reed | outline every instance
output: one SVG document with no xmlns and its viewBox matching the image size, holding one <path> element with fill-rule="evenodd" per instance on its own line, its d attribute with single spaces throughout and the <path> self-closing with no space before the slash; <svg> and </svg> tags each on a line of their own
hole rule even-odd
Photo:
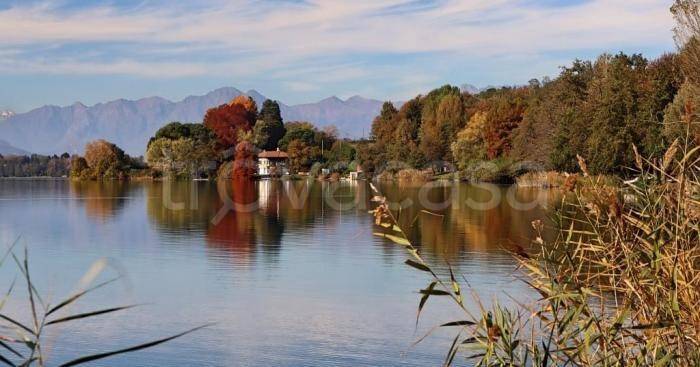
<svg viewBox="0 0 700 367">
<path fill-rule="evenodd" d="M 464 314 L 463 318 L 437 327 L 455 329 L 455 337 L 448 350 L 444 365 L 449 366 L 457 360 L 469 360 L 477 366 L 537 366 L 560 365 L 583 366 L 700 366 L 700 180 L 700 147 L 687 140 L 674 142 L 661 158 L 648 160 L 636 154 L 636 178 L 621 185 L 611 185 L 588 174 L 585 160 L 580 158 L 584 184 L 570 186 L 573 194 L 566 197 L 554 218 L 559 231 L 555 239 L 548 241 L 543 240 L 541 221 L 532 222 L 537 235 L 531 246 L 515 246 L 509 250 L 517 260 L 521 281 L 541 296 L 536 301 L 525 303 L 513 300 L 507 308 L 496 301 L 490 308 L 483 307 L 476 294 L 472 300 L 480 310 L 476 315 L 470 312 L 463 294 L 464 283 L 450 271 L 449 276 L 438 275 L 431 264 L 427 263 L 399 226 L 385 199 L 374 186 L 376 207 L 373 214 L 381 236 L 405 248 L 409 257 L 406 264 L 427 274 L 430 279 L 428 285 L 420 291 L 419 316 L 426 302 L 433 297 L 448 298 Z"/>
<path fill-rule="evenodd" d="M 0 364 L 15 367 L 47 366 L 47 362 L 43 347 L 46 331 L 58 325 L 69 325 L 75 321 L 89 319 L 131 309 L 137 305 L 126 305 L 90 311 L 83 313 L 69 313 L 69 308 L 88 294 L 103 287 L 107 286 L 118 279 L 113 279 L 76 292 L 55 305 L 47 303 L 38 292 L 31 278 L 28 252 L 25 247 L 23 260 L 19 258 L 14 252 L 17 240 L 5 253 L 0 260 L 0 266 L 10 259 L 16 264 L 24 284 L 20 285 L 13 281 L 8 290 L 0 301 Z M 114 356 L 146 349 L 171 341 L 208 326 L 204 325 L 174 335 L 125 348 L 96 354 L 81 356 L 57 365 L 61 367 L 67 367 L 80 365 Z M 19 286 L 26 287 L 28 298 L 26 305 L 30 315 L 30 320 L 24 321 L 14 316 L 6 314 L 3 309 L 7 301 Z M 97 262 L 85 276 L 89 279 L 94 279 L 101 271 L 102 267 Z"/>
</svg>

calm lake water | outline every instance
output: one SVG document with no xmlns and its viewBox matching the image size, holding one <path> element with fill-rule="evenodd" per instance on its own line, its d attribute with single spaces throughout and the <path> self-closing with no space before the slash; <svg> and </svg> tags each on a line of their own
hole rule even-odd
<svg viewBox="0 0 700 367">
<path fill-rule="evenodd" d="M 55 304 L 76 289 L 81 278 L 96 261 L 104 258 L 108 265 L 97 281 L 121 276 L 119 282 L 94 292 L 68 312 L 74 313 L 127 304 L 144 304 L 134 309 L 50 330 L 49 366 L 86 354 L 121 348 L 173 334 L 211 321 L 215 325 L 159 347 L 93 363 L 98 366 L 439 366 L 453 337 L 451 333 L 438 334 L 413 347 L 412 343 L 438 322 L 450 321 L 459 316 L 450 303 L 430 299 L 416 331 L 414 325 L 419 298 L 416 291 L 429 283 L 426 275 L 403 264 L 407 256 L 403 249 L 374 235 L 370 190 L 366 182 L 340 183 L 262 181 L 253 183 L 209 182 L 80 183 L 60 180 L 0 180 L 0 245 L 4 249 L 19 238 L 19 244 L 29 249 L 31 272 L 40 292 Z M 466 279 L 486 304 L 497 298 L 505 303 L 508 295 L 523 299 L 534 297 L 514 276 L 514 261 L 502 248 L 516 242 L 526 247 L 533 235 L 531 221 L 547 217 L 546 204 L 557 201 L 546 191 L 435 182 L 429 187 L 386 185 L 379 186 L 391 201 L 403 204 L 400 220 L 424 255 L 443 270 L 447 261 Z M 26 294 L 19 288 L 3 312 L 26 317 Z M 7 289 L 18 271 L 11 261 L 0 268 L 0 291 Z M 426 207 L 439 216 L 420 211 Z"/>
</svg>

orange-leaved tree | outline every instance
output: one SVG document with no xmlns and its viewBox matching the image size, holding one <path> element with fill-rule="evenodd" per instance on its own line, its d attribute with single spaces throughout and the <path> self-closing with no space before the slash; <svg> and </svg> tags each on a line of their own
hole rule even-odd
<svg viewBox="0 0 700 367">
<path fill-rule="evenodd" d="M 254 125 L 257 119 L 258 115 L 258 108 L 256 103 L 251 97 L 244 95 L 239 95 L 233 99 L 227 104 L 232 105 L 239 105 L 244 108 L 247 114 L 246 118 L 251 122 L 251 125 Z"/>
</svg>

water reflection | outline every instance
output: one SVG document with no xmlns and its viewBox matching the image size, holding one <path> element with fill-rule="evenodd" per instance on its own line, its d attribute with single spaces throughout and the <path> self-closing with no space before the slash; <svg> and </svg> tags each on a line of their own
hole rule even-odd
<svg viewBox="0 0 700 367">
<path fill-rule="evenodd" d="M 117 216 L 124 207 L 127 201 L 131 196 L 130 191 L 136 189 L 137 187 L 126 182 L 120 181 L 108 181 L 104 182 L 86 181 L 71 181 L 69 186 L 71 196 L 79 200 L 84 206 L 87 215 L 91 218 L 93 218 L 100 222 L 106 222 Z"/>
<path fill-rule="evenodd" d="M 158 306 L 129 313 L 128 318 L 141 315 L 137 322 L 119 322 L 99 330 L 84 328 L 65 336 L 70 344 L 90 351 L 116 343 L 127 346 L 136 334 L 151 340 L 202 322 L 218 322 L 211 330 L 141 354 L 137 353 L 99 366 L 178 366 L 182 364 L 299 366 L 349 365 L 416 366 L 432 365 L 443 357 L 448 340 L 429 340 L 414 348 L 415 337 L 450 316 L 449 310 L 433 303 L 417 334 L 414 329 L 416 290 L 426 285 L 424 275 L 404 265 L 405 249 L 371 234 L 377 230 L 367 210 L 372 207 L 370 190 L 366 182 L 265 181 L 177 182 L 4 182 L 0 181 L 0 235 L 8 244 L 20 234 L 27 237 L 41 289 L 51 289 L 47 283 L 73 284 L 94 260 L 105 256 L 122 264 L 134 283 L 134 302 L 152 302 Z M 488 203 L 494 192 L 506 199 L 510 188 L 498 187 L 488 189 L 471 185 L 438 182 L 427 186 L 381 184 L 380 188 L 393 202 L 414 204 L 401 209 L 400 222 L 431 263 L 447 258 L 485 300 L 502 291 L 519 298 L 528 292 L 512 276 L 514 262 L 501 248 L 509 242 L 528 243 L 531 231 L 530 221 L 544 216 L 548 210 L 539 206 L 517 211 L 505 200 L 480 209 L 466 203 Z M 111 294 L 98 292 L 84 304 L 87 309 L 99 309 L 112 302 Z M 525 202 L 542 194 L 537 190 L 514 190 L 511 194 Z M 56 351 L 59 361 L 72 355 L 72 350 Z M 115 337 L 116 331 L 129 337 Z"/>
<path fill-rule="evenodd" d="M 243 263 L 250 263 L 258 251 L 274 259 L 281 249 L 283 236 L 310 230 L 313 226 L 322 226 L 327 230 L 339 225 L 343 215 L 366 216 L 371 205 L 368 185 L 364 182 L 260 181 L 234 181 L 204 182 L 159 182 L 146 185 L 148 217 L 167 234 L 184 230 L 204 232 L 207 246 L 214 250 L 232 253 L 237 260 Z M 429 254 L 454 260 L 468 252 L 499 252 L 514 244 L 526 247 L 534 235 L 531 222 L 545 217 L 549 206 L 558 200 L 557 192 L 498 186 L 479 186 L 439 182 L 428 185 L 409 185 L 383 184 L 378 187 L 396 207 L 400 224 L 406 229 L 411 240 Z M 92 215 L 100 215 L 118 205 L 118 201 L 99 200 L 85 208 Z M 117 187 L 109 188 L 110 196 L 118 197 Z M 373 231 L 371 225 L 359 230 Z M 391 244 L 387 244 L 387 251 L 393 251 Z"/>
<path fill-rule="evenodd" d="M 504 248 L 516 245 L 527 247 L 535 234 L 531 224 L 533 220 L 546 219 L 548 210 L 559 197 L 557 191 L 522 189 L 511 186 L 483 185 L 470 185 L 448 182 L 436 182 L 429 185 L 383 184 L 380 189 L 391 203 L 395 203 L 398 211 L 398 220 L 402 228 L 408 228 L 409 238 L 426 252 L 453 260 L 466 252 L 503 252 Z"/>
</svg>

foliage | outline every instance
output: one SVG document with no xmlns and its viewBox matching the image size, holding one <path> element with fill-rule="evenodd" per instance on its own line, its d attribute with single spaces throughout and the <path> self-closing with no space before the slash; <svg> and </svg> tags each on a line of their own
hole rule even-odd
<svg viewBox="0 0 700 367">
<path fill-rule="evenodd" d="M 427 94 L 422 100 L 422 112 L 420 130 L 420 150 L 428 161 L 451 160 L 451 155 L 449 149 L 449 142 L 459 130 L 463 127 L 466 122 L 464 103 L 459 88 L 446 85 Z"/>
<path fill-rule="evenodd" d="M 685 82 L 672 103 L 667 106 L 663 122 L 663 135 L 667 140 L 672 141 L 685 135 L 689 127 L 689 137 L 700 145 L 700 124 L 696 123 L 687 124 L 689 118 L 692 121 L 700 121 L 700 87 L 694 85 L 689 82 Z"/>
<path fill-rule="evenodd" d="M 380 172 L 383 166 L 387 162 L 382 157 L 383 150 L 378 145 L 370 141 L 364 140 L 358 142 L 355 144 L 357 159 L 365 172 Z"/>
<path fill-rule="evenodd" d="M 681 67 L 684 75 L 689 82 L 696 86 L 700 86 L 700 3 L 696 0 L 676 0 L 671 8 L 672 13 L 676 22 L 676 26 L 674 29 L 675 40 L 677 45 L 680 50 Z"/>
<path fill-rule="evenodd" d="M 670 119 L 677 120 L 678 111 L 685 111 L 685 101 L 697 95 L 697 87 L 687 70 L 695 65 L 686 61 L 700 44 L 694 37 L 686 37 L 679 54 L 666 54 L 650 61 L 639 55 L 602 55 L 594 62 L 576 60 L 554 79 L 532 80 L 525 86 L 492 88 L 474 96 L 460 92 L 458 88 L 446 85 L 409 101 L 398 110 L 389 102 L 384 104 L 372 127 L 373 147 L 363 150 L 372 154 L 359 154 L 369 160 L 384 162 L 399 161 L 410 167 L 423 168 L 427 163 L 442 161 L 454 162 L 463 173 L 483 159 L 517 162 L 523 162 L 539 170 L 578 171 L 577 156 L 587 157 L 592 171 L 597 174 L 629 175 L 633 162 L 632 144 L 636 144 L 641 155 L 651 155 L 664 150 L 677 134 L 662 134 L 665 112 L 674 109 L 677 114 Z M 486 119 L 479 131 L 468 123 L 476 113 L 483 113 Z M 698 16 L 675 15 L 686 20 L 685 33 L 697 25 L 691 21 Z M 378 168 L 387 166 L 359 160 L 364 166 Z M 678 96 L 684 76 L 688 81 L 683 85 L 685 96 Z M 483 139 L 483 144 L 470 144 Z"/>
<path fill-rule="evenodd" d="M 39 176 L 54 177 L 62 177 L 70 175 L 71 160 L 69 154 L 65 153 L 60 156 L 46 156 L 33 154 L 29 156 L 18 156 L 12 155 L 4 156 L 0 155 L 0 177 L 35 177 Z"/>
<path fill-rule="evenodd" d="M 277 148 L 279 142 L 285 134 L 286 132 L 281 115 L 279 105 L 277 101 L 266 100 L 263 105 L 259 115 L 259 119 L 254 126 L 254 142 L 257 147 L 264 150 L 273 150 Z"/>
<path fill-rule="evenodd" d="M 552 168 L 566 172 L 575 172 L 578 168 L 576 162 L 577 155 L 586 155 L 587 151 L 586 143 L 590 133 L 590 126 L 587 115 L 584 109 L 589 91 L 588 87 L 593 76 L 593 67 L 591 62 L 576 60 L 571 67 L 563 69 L 558 79 L 552 82 L 551 89 L 551 95 L 545 101 L 541 108 L 539 116 L 539 125 L 543 127 L 541 131 L 546 133 L 547 126 L 553 125 L 553 131 L 551 143 L 551 150 L 548 154 Z M 543 143 L 541 140 L 536 143 Z"/>
<path fill-rule="evenodd" d="M 333 156 L 332 148 L 337 140 L 337 129 L 333 126 L 328 126 L 321 130 L 317 129 L 315 126 L 308 122 L 290 122 L 285 124 L 286 132 L 284 136 L 279 142 L 280 149 L 287 151 L 290 157 L 290 172 L 306 171 L 315 163 L 323 163 L 332 158 Z"/>
<path fill-rule="evenodd" d="M 215 141 L 216 137 L 213 131 L 202 124 L 196 123 L 188 123 L 172 122 L 159 129 L 149 141 L 149 145 L 156 139 L 164 138 L 172 140 L 176 140 L 182 138 L 190 138 L 200 143 L 206 144 Z"/>
<path fill-rule="evenodd" d="M 486 118 L 484 132 L 484 139 L 486 146 L 486 151 L 488 159 L 494 159 L 508 154 L 512 147 L 512 131 L 519 126 L 525 112 L 526 104 L 526 96 L 529 91 L 525 88 L 518 89 L 504 89 L 499 93 L 487 100 Z"/>
<path fill-rule="evenodd" d="M 398 113 L 398 111 L 391 102 L 388 101 L 383 103 L 380 113 L 373 121 L 371 128 L 371 135 L 374 140 L 381 144 L 388 144 L 393 140 L 394 134 L 395 126 L 393 121 Z"/>
<path fill-rule="evenodd" d="M 487 118 L 487 112 L 481 111 L 474 114 L 470 119 L 466 127 L 457 134 L 457 138 L 451 145 L 452 154 L 456 160 L 457 167 L 463 171 L 467 169 L 472 165 L 486 159 L 485 133 L 485 129 Z"/>
<path fill-rule="evenodd" d="M 71 177 L 83 179 L 123 179 L 127 177 L 129 172 L 132 159 L 113 143 L 100 139 L 86 144 L 85 151 L 84 162 L 78 159 L 74 161 L 77 167 L 71 172 Z M 86 170 L 83 163 L 87 165 Z"/>
<path fill-rule="evenodd" d="M 232 177 L 235 178 L 249 178 L 255 175 L 257 166 L 254 158 L 255 154 L 255 146 L 247 140 L 243 140 L 236 146 L 235 153 L 235 159 L 233 164 Z"/>
<path fill-rule="evenodd" d="M 194 138 L 180 138 L 176 139 L 162 138 L 158 138 L 151 143 L 146 154 L 146 158 L 151 168 L 175 177 L 185 177 L 189 178 L 197 175 L 206 165 L 210 160 L 213 155 L 213 151 L 207 151 L 211 146 L 199 144 Z"/>
<path fill-rule="evenodd" d="M 285 124 L 286 133 L 285 134 L 278 144 L 281 150 L 288 150 L 288 145 L 294 140 L 298 140 L 305 143 L 307 145 L 315 145 L 315 141 L 317 130 L 314 125 L 308 122 L 289 122 Z"/>
<path fill-rule="evenodd" d="M 639 88 L 647 66 L 647 61 L 639 55 L 629 55 L 619 54 L 614 56 L 602 55 L 594 65 L 593 77 L 590 83 L 587 105 L 589 111 L 591 130 L 588 142 L 588 151 L 586 155 L 593 173 L 623 173 L 627 167 L 631 167 L 634 161 L 633 154 L 630 143 L 641 141 L 650 120 L 640 120 L 641 94 Z"/>
<path fill-rule="evenodd" d="M 511 250 L 524 272 L 523 282 L 542 297 L 530 304 L 515 303 L 512 307 L 503 307 L 497 301 L 488 309 L 474 296 L 479 312 L 474 315 L 464 298 L 464 285 L 450 270 L 447 276 L 440 275 L 420 255 L 418 249 L 408 239 L 385 199 L 373 185 L 378 205 L 372 212 L 379 230 L 376 234 L 405 248 L 409 256 L 406 264 L 428 275 L 430 282 L 421 293 L 418 316 L 431 297 L 448 298 L 464 317 L 438 326 L 456 330 L 444 364 L 452 365 L 457 358 L 464 358 L 479 366 L 536 366 L 559 365 L 586 366 L 686 366 L 700 365 L 700 311 L 696 306 L 700 301 L 700 245 L 700 145 L 683 146 L 676 140 L 659 160 L 642 158 L 633 148 L 637 178 L 620 187 L 612 187 L 591 177 L 584 159 L 578 159 L 587 185 L 571 185 L 575 192 L 565 200 L 557 219 L 559 235 L 551 241 L 545 241 L 542 236 L 543 224 L 539 221 L 532 222 L 537 235 L 532 247 L 538 252 L 535 256 L 516 244 Z"/>
<path fill-rule="evenodd" d="M 337 140 L 332 146 L 328 153 L 328 162 L 332 164 L 341 162 L 348 163 L 354 161 L 356 156 L 356 150 L 354 146 L 346 141 L 341 140 Z"/>
<path fill-rule="evenodd" d="M 150 140 L 147 148 L 146 159 L 150 166 L 158 172 L 163 173 L 169 176 L 188 178 L 202 174 L 211 174 L 218 158 L 216 147 L 216 135 L 208 128 L 202 124 L 184 124 L 177 122 L 172 122 L 158 130 Z"/>
<path fill-rule="evenodd" d="M 242 107 L 246 113 L 246 120 L 250 122 L 252 126 L 258 118 L 258 110 L 256 102 L 251 97 L 244 95 L 240 95 L 232 99 L 228 104 L 231 106 L 237 105 Z"/>
<path fill-rule="evenodd" d="M 213 131 L 217 138 L 219 145 L 224 149 L 230 149 L 237 145 L 240 132 L 250 131 L 255 121 L 253 118 L 252 113 L 239 103 L 231 103 L 212 108 L 207 111 L 204 117 L 204 126 Z"/>
<path fill-rule="evenodd" d="M 60 326 L 71 325 L 76 321 L 91 321 L 96 317 L 124 311 L 138 306 L 130 305 L 113 307 L 80 313 L 69 313 L 69 309 L 85 296 L 114 282 L 116 278 L 89 287 L 105 267 L 104 261 L 95 262 L 84 278 L 85 283 L 78 291 L 56 304 L 50 304 L 41 296 L 32 280 L 27 249 L 25 248 L 23 259 L 18 258 L 14 252 L 17 241 L 0 257 L 0 267 L 11 258 L 17 266 L 23 280 L 28 299 L 27 308 L 31 319 L 27 322 L 3 312 L 3 307 L 8 299 L 18 291 L 14 280 L 0 302 L 0 322 L 1 326 L 0 339 L 0 361 L 3 365 L 28 367 L 35 366 L 44 367 L 46 363 L 46 333 L 50 330 Z M 67 367 L 87 364 L 91 362 L 127 353 L 148 349 L 181 337 L 206 327 L 205 325 L 175 335 L 117 350 L 82 356 L 63 363 L 58 367 Z"/>
<path fill-rule="evenodd" d="M 297 173 L 303 171 L 308 171 L 314 163 L 319 161 L 321 158 L 321 152 L 319 147 L 308 144 L 305 140 L 295 139 L 289 143 L 287 151 L 289 155 L 289 166 L 290 172 Z"/>
<path fill-rule="evenodd" d="M 85 158 L 77 155 L 71 156 L 70 167 L 70 176 L 75 179 L 79 179 L 83 180 L 85 179 L 89 179 L 91 175 L 89 167 L 87 162 Z"/>
</svg>

